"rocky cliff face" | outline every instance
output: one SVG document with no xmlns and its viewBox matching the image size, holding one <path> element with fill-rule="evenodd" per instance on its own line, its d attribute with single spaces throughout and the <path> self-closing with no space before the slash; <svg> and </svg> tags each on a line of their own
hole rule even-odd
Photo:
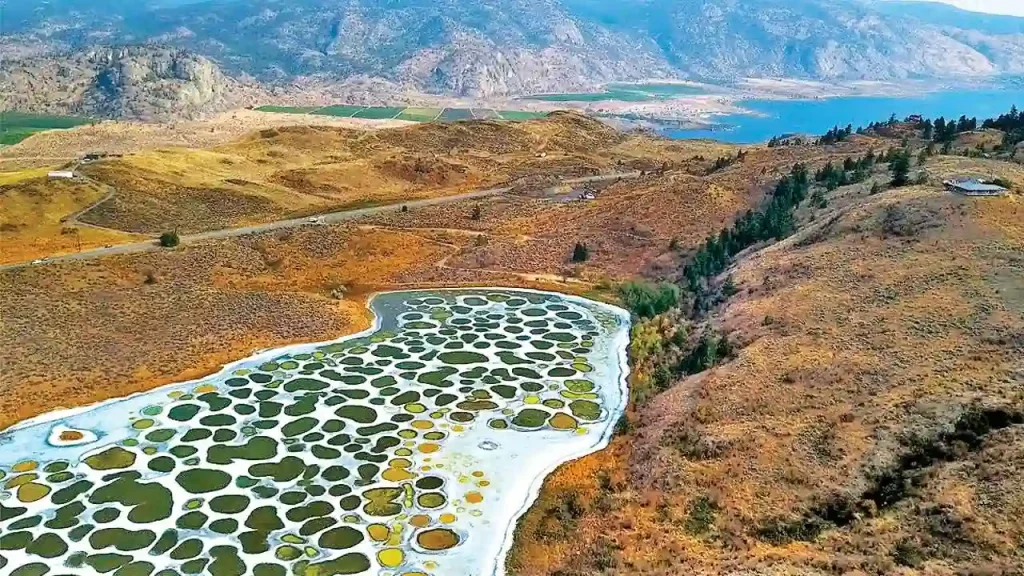
<svg viewBox="0 0 1024 576">
<path fill-rule="evenodd" d="M 39 56 L 15 60 L 5 60 L 0 68 L 0 108 L 83 115 L 95 117 L 158 119 L 170 117 L 191 118 L 223 110 L 246 103 L 253 95 L 254 89 L 224 75 L 216 64 L 206 58 L 175 48 L 148 46 L 91 48 L 67 55 Z"/>
</svg>

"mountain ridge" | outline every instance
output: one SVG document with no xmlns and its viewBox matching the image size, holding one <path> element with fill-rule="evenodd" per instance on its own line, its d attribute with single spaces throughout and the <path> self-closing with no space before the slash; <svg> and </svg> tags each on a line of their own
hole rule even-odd
<svg viewBox="0 0 1024 576">
<path fill-rule="evenodd" d="M 823 0 L 705 0 L 683 4 L 669 0 L 628 0 L 611 4 L 594 0 L 488 0 L 467 5 L 453 0 L 277 0 L 135 3 L 122 0 L 55 0 L 44 7 L 7 6 L 5 52 L 85 49 L 98 37 L 111 44 L 155 43 L 186 49 L 219 63 L 229 75 L 251 75 L 266 83 L 281 83 L 307 76 L 335 81 L 356 76 L 379 78 L 406 89 L 457 96 L 484 97 L 576 90 L 607 82 L 663 78 L 727 80 L 743 77 L 784 77 L 834 81 L 972 77 L 1024 73 L 1024 34 L 1014 25 L 1020 18 L 979 15 L 949 7 L 938 12 L 912 3 L 870 4 L 856 0 L 830 3 Z"/>
</svg>

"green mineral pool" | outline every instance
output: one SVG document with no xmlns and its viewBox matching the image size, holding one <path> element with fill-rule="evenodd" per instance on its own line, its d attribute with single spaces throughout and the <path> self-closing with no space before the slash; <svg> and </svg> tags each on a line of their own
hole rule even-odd
<svg viewBox="0 0 1024 576">
<path fill-rule="evenodd" d="M 626 402 L 628 315 L 619 309 L 579 298 L 524 290 L 474 289 L 380 293 L 370 301 L 377 320 L 372 330 L 329 343 L 294 346 L 265 352 L 231 365 L 216 375 L 77 410 L 56 412 L 22 424 L 0 435 L 0 575 L 66 574 L 264 576 L 366 574 L 396 576 L 501 574 L 516 520 L 533 501 L 544 476 L 560 464 L 604 447 Z"/>
</svg>

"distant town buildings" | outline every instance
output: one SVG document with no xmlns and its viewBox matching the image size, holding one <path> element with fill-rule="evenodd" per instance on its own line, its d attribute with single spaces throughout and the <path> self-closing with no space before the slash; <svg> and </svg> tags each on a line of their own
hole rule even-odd
<svg viewBox="0 0 1024 576">
<path fill-rule="evenodd" d="M 943 182 L 945 188 L 949 191 L 968 196 L 1002 196 L 1008 193 L 1007 189 L 1001 186 L 987 183 L 982 180 L 976 179 L 952 179 Z"/>
</svg>

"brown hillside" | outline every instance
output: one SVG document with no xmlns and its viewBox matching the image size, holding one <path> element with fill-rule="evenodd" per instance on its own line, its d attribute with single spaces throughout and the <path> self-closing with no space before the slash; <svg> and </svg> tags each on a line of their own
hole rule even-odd
<svg viewBox="0 0 1024 576">
<path fill-rule="evenodd" d="M 711 321 L 742 349 L 724 366 L 679 381 L 635 414 L 636 429 L 614 441 L 612 449 L 567 466 L 550 478 L 539 502 L 527 515 L 509 565 L 515 574 L 713 574 L 749 571 L 776 574 L 1016 574 L 1022 564 L 1024 492 L 1020 473 L 1024 428 L 1011 422 L 1024 423 L 1022 384 L 1024 372 L 1024 234 L 1020 198 L 966 199 L 931 186 L 903 189 L 865 198 L 839 210 L 821 212 L 799 235 L 742 259 L 732 272 L 739 292 Z M 976 422 L 981 413 L 985 425 L 970 428 L 975 444 L 947 436 L 957 423 Z M 908 455 L 946 449 L 939 461 L 908 461 Z"/>
<path fill-rule="evenodd" d="M 449 124 L 427 124 L 390 130 L 362 131 L 331 127 L 285 127 L 265 129 L 239 141 L 209 149 L 158 149 L 103 161 L 81 168 L 84 175 L 118 190 L 114 198 L 86 214 L 81 220 L 93 225 L 152 235 L 174 228 L 186 233 L 253 224 L 335 210 L 440 196 L 502 185 L 523 175 L 577 176 L 632 169 L 635 163 L 669 162 L 682 159 L 681 148 L 643 137 L 627 137 L 591 119 L 572 113 L 557 113 L 544 120 L 520 123 L 477 121 Z"/>
<path fill-rule="evenodd" d="M 39 257 L 91 249 L 105 245 L 133 241 L 134 236 L 120 232 L 76 225 L 68 220 L 73 215 L 104 199 L 109 191 L 103 186 L 93 182 L 47 181 L 45 170 L 20 173 L 18 178 L 0 179 L 0 264 L 28 261 Z"/>
<path fill-rule="evenodd" d="M 1024 460 L 1024 221 L 1020 196 L 968 199 L 943 191 L 941 180 L 960 175 L 1007 179 L 1015 190 L 1024 188 L 1024 168 L 1001 160 L 938 156 L 913 164 L 914 186 L 889 191 L 889 169 L 877 164 L 864 182 L 811 196 L 796 210 L 796 233 L 781 241 L 750 246 L 711 285 L 706 314 L 678 308 L 634 325 L 631 348 L 633 403 L 609 449 L 557 469 L 520 526 L 509 572 L 523 576 L 765 574 L 1017 575 L 1023 562 Z M 375 290 L 438 286 L 493 285 L 539 287 L 613 300 L 617 284 L 637 276 L 673 281 L 703 239 L 762 203 L 777 180 L 797 161 L 815 168 L 899 144 L 883 138 L 854 138 L 839 145 L 745 149 L 742 159 L 712 171 L 716 157 L 736 158 L 737 148 L 709 142 L 673 142 L 611 132 L 576 115 L 557 115 L 545 121 L 517 124 L 479 122 L 375 132 L 300 127 L 266 131 L 211 149 L 151 151 L 88 166 L 90 180 L 35 190 L 28 179 L 3 181 L 26 215 L 39 203 L 51 215 L 89 205 L 110 184 L 119 196 L 88 214 L 145 230 L 256 221 L 347 203 L 446 194 L 463 187 L 512 180 L 514 191 L 478 201 L 383 212 L 356 221 L 252 233 L 247 236 L 189 242 L 172 249 L 0 270 L 1 347 L 5 352 L 0 379 L 0 428 L 58 407 L 89 403 L 208 373 L 257 349 L 336 338 L 366 326 L 365 297 Z M 729 336 L 717 366 L 691 376 L 658 361 L 685 359 L 710 332 Z M 562 177 L 632 169 L 645 170 L 643 176 L 598 184 L 596 200 L 574 200 L 583 184 L 556 185 Z M 21 247 L 56 233 L 52 215 L 17 232 Z M 591 248 L 585 263 L 570 261 L 577 241 Z"/>
</svg>

